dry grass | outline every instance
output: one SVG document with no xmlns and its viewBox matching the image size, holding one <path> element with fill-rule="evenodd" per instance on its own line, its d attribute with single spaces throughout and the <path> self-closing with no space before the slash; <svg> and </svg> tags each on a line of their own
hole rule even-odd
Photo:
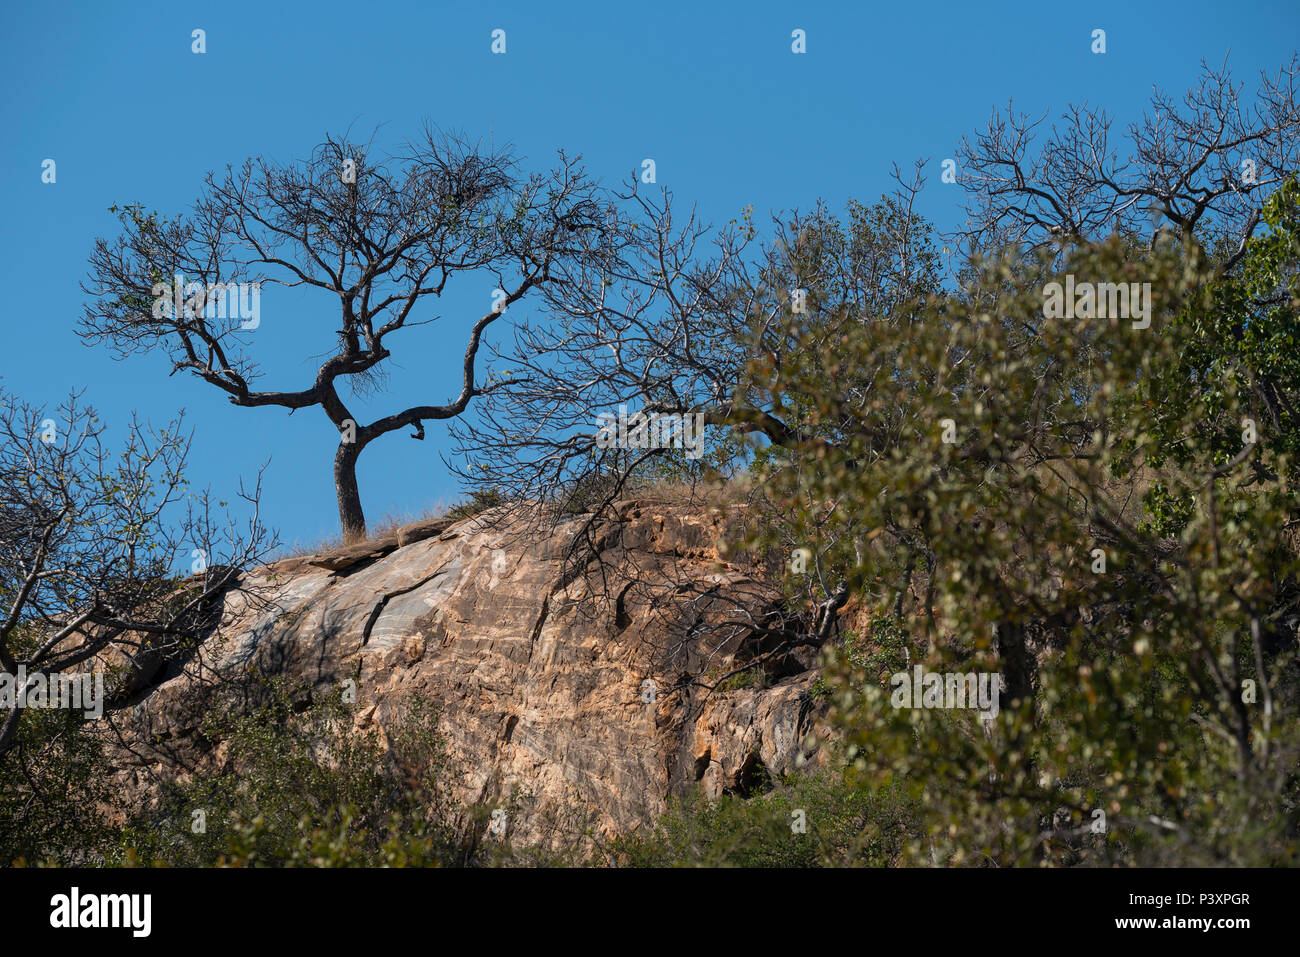
<svg viewBox="0 0 1300 957">
<path fill-rule="evenodd" d="M 391 535 L 402 528 L 420 521 L 435 519 L 448 515 L 459 503 L 451 504 L 441 501 L 421 511 L 406 511 L 389 513 L 375 521 L 367 523 L 367 541 L 374 541 Z M 275 562 L 288 559 L 326 554 L 340 549 L 345 545 L 341 533 L 313 542 L 292 542 L 281 547 L 270 561 Z"/>
<path fill-rule="evenodd" d="M 659 481 L 639 487 L 626 493 L 628 498 L 655 504 L 685 506 L 721 507 L 746 502 L 753 490 L 754 480 L 748 472 L 742 472 L 733 477 L 711 481 L 701 481 L 693 483 Z"/>
<path fill-rule="evenodd" d="M 678 506 L 720 507 L 744 503 L 753 489 L 753 479 L 745 472 L 731 478 L 691 483 L 662 481 L 627 490 L 627 498 L 649 503 Z M 393 512 L 367 524 L 367 541 L 374 541 L 388 537 L 405 527 L 418 522 L 447 517 L 463 520 L 496 503 L 484 498 L 470 497 L 452 502 L 440 501 L 424 510 Z M 345 544 L 340 533 L 327 538 L 308 542 L 297 541 L 283 545 L 270 560 L 271 563 L 297 558 L 325 555 L 342 549 Z"/>
</svg>

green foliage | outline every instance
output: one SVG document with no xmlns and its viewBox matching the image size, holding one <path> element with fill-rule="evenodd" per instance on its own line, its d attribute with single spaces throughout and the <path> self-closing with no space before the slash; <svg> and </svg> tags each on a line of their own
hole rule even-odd
<svg viewBox="0 0 1300 957">
<path fill-rule="evenodd" d="M 506 504 L 509 500 L 506 496 L 494 489 L 477 489 L 472 492 L 469 500 L 455 505 L 447 511 L 446 517 L 458 521 L 470 518 L 489 509 Z"/>
<path fill-rule="evenodd" d="M 1294 623 L 1300 616 L 1294 525 L 1300 518 L 1294 483 L 1300 379 L 1295 377 L 1296 193 L 1293 185 L 1275 195 L 1265 218 L 1273 232 L 1250 243 L 1237 278 L 1225 279 L 1192 242 L 1142 250 L 1126 239 L 979 261 L 959 291 L 900 298 L 881 316 L 870 297 L 812 292 L 818 309 L 760 329 L 745 391 L 765 397 L 783 421 L 798 423 L 798 439 L 766 457 L 758 472 L 769 508 L 749 545 L 756 549 L 797 542 L 815 551 L 818 573 L 792 583 L 822 602 L 838 581 L 894 629 L 881 636 L 931 673 L 999 673 L 1005 683 L 997 718 L 985 726 L 972 710 L 893 707 L 885 668 L 847 646 L 834 656 L 821 688 L 843 737 L 852 782 L 870 793 L 897 787 L 918 807 L 919 835 L 905 848 L 904 861 L 1014 865 L 1092 862 L 1254 864 L 1295 862 L 1298 824 L 1294 770 L 1300 757 Z M 1045 309 L 1046 283 L 1150 283 L 1151 320 L 1053 316 Z M 1096 811 L 1105 814 L 1105 832 L 1086 831 Z M 1242 425 L 1255 422 L 1260 440 L 1249 445 Z"/>
<path fill-rule="evenodd" d="M 884 866 L 896 863 L 914 827 L 912 808 L 900 792 L 888 790 L 875 793 L 848 786 L 842 776 L 830 770 L 793 777 L 766 794 L 748 799 L 727 794 L 712 802 L 700 796 L 675 800 L 653 828 L 617 839 L 609 850 L 615 862 L 634 867 L 720 866 L 741 867 Z"/>
<path fill-rule="evenodd" d="M 718 683 L 717 690 L 723 692 L 747 689 L 759 689 L 768 686 L 767 680 L 761 668 L 756 665 L 744 669 L 735 674 L 731 675 Z"/>
<path fill-rule="evenodd" d="M 453 808 L 446 798 L 446 762 L 436 730 L 436 717 L 426 703 L 414 700 L 385 750 L 376 731 L 354 728 L 352 708 L 335 696 L 306 706 L 281 680 L 268 684 L 265 702 L 251 714 L 222 718 L 213 711 L 203 735 L 228 750 L 217 772 L 169 785 L 158 808 L 128 826 L 122 838 L 124 860 L 181 866 L 433 866 L 467 863 L 474 847 L 458 839 Z M 196 834 L 195 822 L 201 819 L 204 827 Z"/>
<path fill-rule="evenodd" d="M 1261 213 L 1265 231 L 1252 239 L 1237 271 L 1206 285 L 1206 298 L 1193 301 L 1174 317 L 1169 333 L 1179 344 L 1177 359 L 1164 368 L 1156 368 L 1138 393 L 1138 401 L 1149 401 L 1170 413 L 1156 418 L 1162 443 L 1152 462 L 1157 466 L 1167 458 L 1185 463 L 1193 451 L 1179 440 L 1180 407 L 1191 401 L 1203 409 L 1208 421 L 1219 423 L 1212 455 L 1218 464 L 1229 461 L 1241 447 L 1241 422 L 1231 413 L 1233 397 L 1243 394 L 1251 396 L 1243 413 L 1257 418 L 1259 438 L 1271 456 L 1285 457 L 1294 480 L 1300 453 L 1300 412 L 1289 399 L 1300 389 L 1300 328 L 1297 324 L 1298 295 L 1296 263 L 1300 263 L 1300 181 L 1293 177 L 1271 196 Z"/>
<path fill-rule="evenodd" d="M 854 631 L 846 631 L 839 641 L 826 649 L 824 665 L 826 673 L 833 673 L 844 669 L 865 674 L 883 685 L 888 683 L 889 676 L 909 667 L 913 653 L 909 637 L 900 621 L 888 615 L 879 615 L 871 620 L 866 630 L 866 637 Z M 832 687 L 825 673 L 815 681 L 811 692 L 817 699 L 830 698 Z"/>
<path fill-rule="evenodd" d="M 7 866 L 17 863 L 45 866 L 94 866 L 113 856 L 117 837 L 112 814 L 122 809 L 120 795 L 106 774 L 102 740 L 90 730 L 81 713 L 62 709 L 29 709 L 18 728 L 15 745 L 0 758 L 0 864 Z"/>
</svg>

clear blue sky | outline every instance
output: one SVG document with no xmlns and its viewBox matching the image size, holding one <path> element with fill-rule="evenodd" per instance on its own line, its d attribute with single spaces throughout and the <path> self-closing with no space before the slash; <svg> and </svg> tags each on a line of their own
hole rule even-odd
<svg viewBox="0 0 1300 957">
<path fill-rule="evenodd" d="M 174 215 L 196 198 L 204 172 L 257 154 L 284 160 L 303 156 L 327 133 L 380 131 L 381 145 L 416 135 L 422 120 L 513 144 L 531 166 L 549 164 L 557 147 L 583 155 L 591 173 L 613 183 L 652 156 L 661 185 L 717 223 L 752 203 L 762 223 L 768 210 L 876 197 L 889 188 L 890 163 L 931 159 L 922 210 L 942 228 L 954 225 L 959 192 L 939 183 L 939 163 L 999 105 L 1040 113 L 1085 100 L 1129 119 L 1144 107 L 1154 83 L 1180 94 L 1196 79 L 1201 58 L 1230 62 L 1239 80 L 1277 69 L 1298 45 L 1300 3 L 1280 2 L 908 3 L 649 3 L 243 2 L 4 2 L 0 17 L 0 270 L 7 303 L 0 367 L 4 387 L 32 401 L 53 403 L 80 386 L 116 430 L 134 408 L 160 424 L 183 407 L 196 431 L 190 479 L 227 495 L 269 457 L 264 511 L 288 541 L 311 541 L 337 531 L 330 467 L 337 434 L 319 410 L 236 409 L 214 388 L 168 373 L 163 356 L 116 361 L 73 335 L 83 301 L 79 286 L 94 236 L 117 234 L 109 205 L 136 202 Z M 389 395 L 357 407 L 366 419 L 416 403 L 439 403 L 454 398 L 465 333 L 491 291 L 474 289 L 440 304 L 441 323 L 406 334 Z M 460 494 L 438 457 L 448 446 L 445 426 L 433 422 L 423 444 L 394 433 L 370 446 L 361 457 L 360 481 L 368 517 L 417 511 Z M 262 388 L 304 388 L 338 324 L 326 301 L 277 310 L 264 295 L 255 355 L 268 372 Z M 1107 54 L 1089 52 L 1094 28 L 1107 30 Z M 191 30 L 206 30 L 207 54 L 191 54 Z M 806 30 L 807 54 L 791 53 L 791 30 Z M 491 31 L 507 32 L 507 54 L 491 54 Z M 45 158 L 57 162 L 57 183 L 41 183 Z"/>
</svg>

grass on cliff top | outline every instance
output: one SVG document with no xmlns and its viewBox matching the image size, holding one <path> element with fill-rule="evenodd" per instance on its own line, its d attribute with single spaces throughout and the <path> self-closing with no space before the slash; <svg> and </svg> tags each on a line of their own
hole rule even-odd
<svg viewBox="0 0 1300 957">
<path fill-rule="evenodd" d="M 639 483 L 627 489 L 622 497 L 652 504 L 675 506 L 721 507 L 742 502 L 752 490 L 752 482 L 746 474 L 717 482 L 676 482 L 662 481 Z M 497 492 L 481 490 L 458 502 L 450 503 L 441 500 L 422 510 L 411 510 L 389 513 L 367 525 L 367 541 L 376 541 L 415 523 L 443 518 L 461 521 L 508 501 Z M 323 555 L 343 548 L 344 544 L 341 533 L 315 541 L 295 541 L 284 545 L 272 558 L 272 562 L 301 557 Z M 586 504 L 580 496 L 562 510 L 570 514 L 581 514 Z"/>
</svg>

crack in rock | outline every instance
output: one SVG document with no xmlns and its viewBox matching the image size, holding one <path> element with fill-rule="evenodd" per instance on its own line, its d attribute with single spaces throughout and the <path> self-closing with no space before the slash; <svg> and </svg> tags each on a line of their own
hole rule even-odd
<svg viewBox="0 0 1300 957">
<path fill-rule="evenodd" d="M 366 647 L 370 639 L 372 631 L 383 611 L 391 599 L 417 590 L 441 575 L 451 563 L 450 559 L 432 573 L 410 585 L 384 593 L 372 610 L 364 626 L 360 648 Z"/>
</svg>

